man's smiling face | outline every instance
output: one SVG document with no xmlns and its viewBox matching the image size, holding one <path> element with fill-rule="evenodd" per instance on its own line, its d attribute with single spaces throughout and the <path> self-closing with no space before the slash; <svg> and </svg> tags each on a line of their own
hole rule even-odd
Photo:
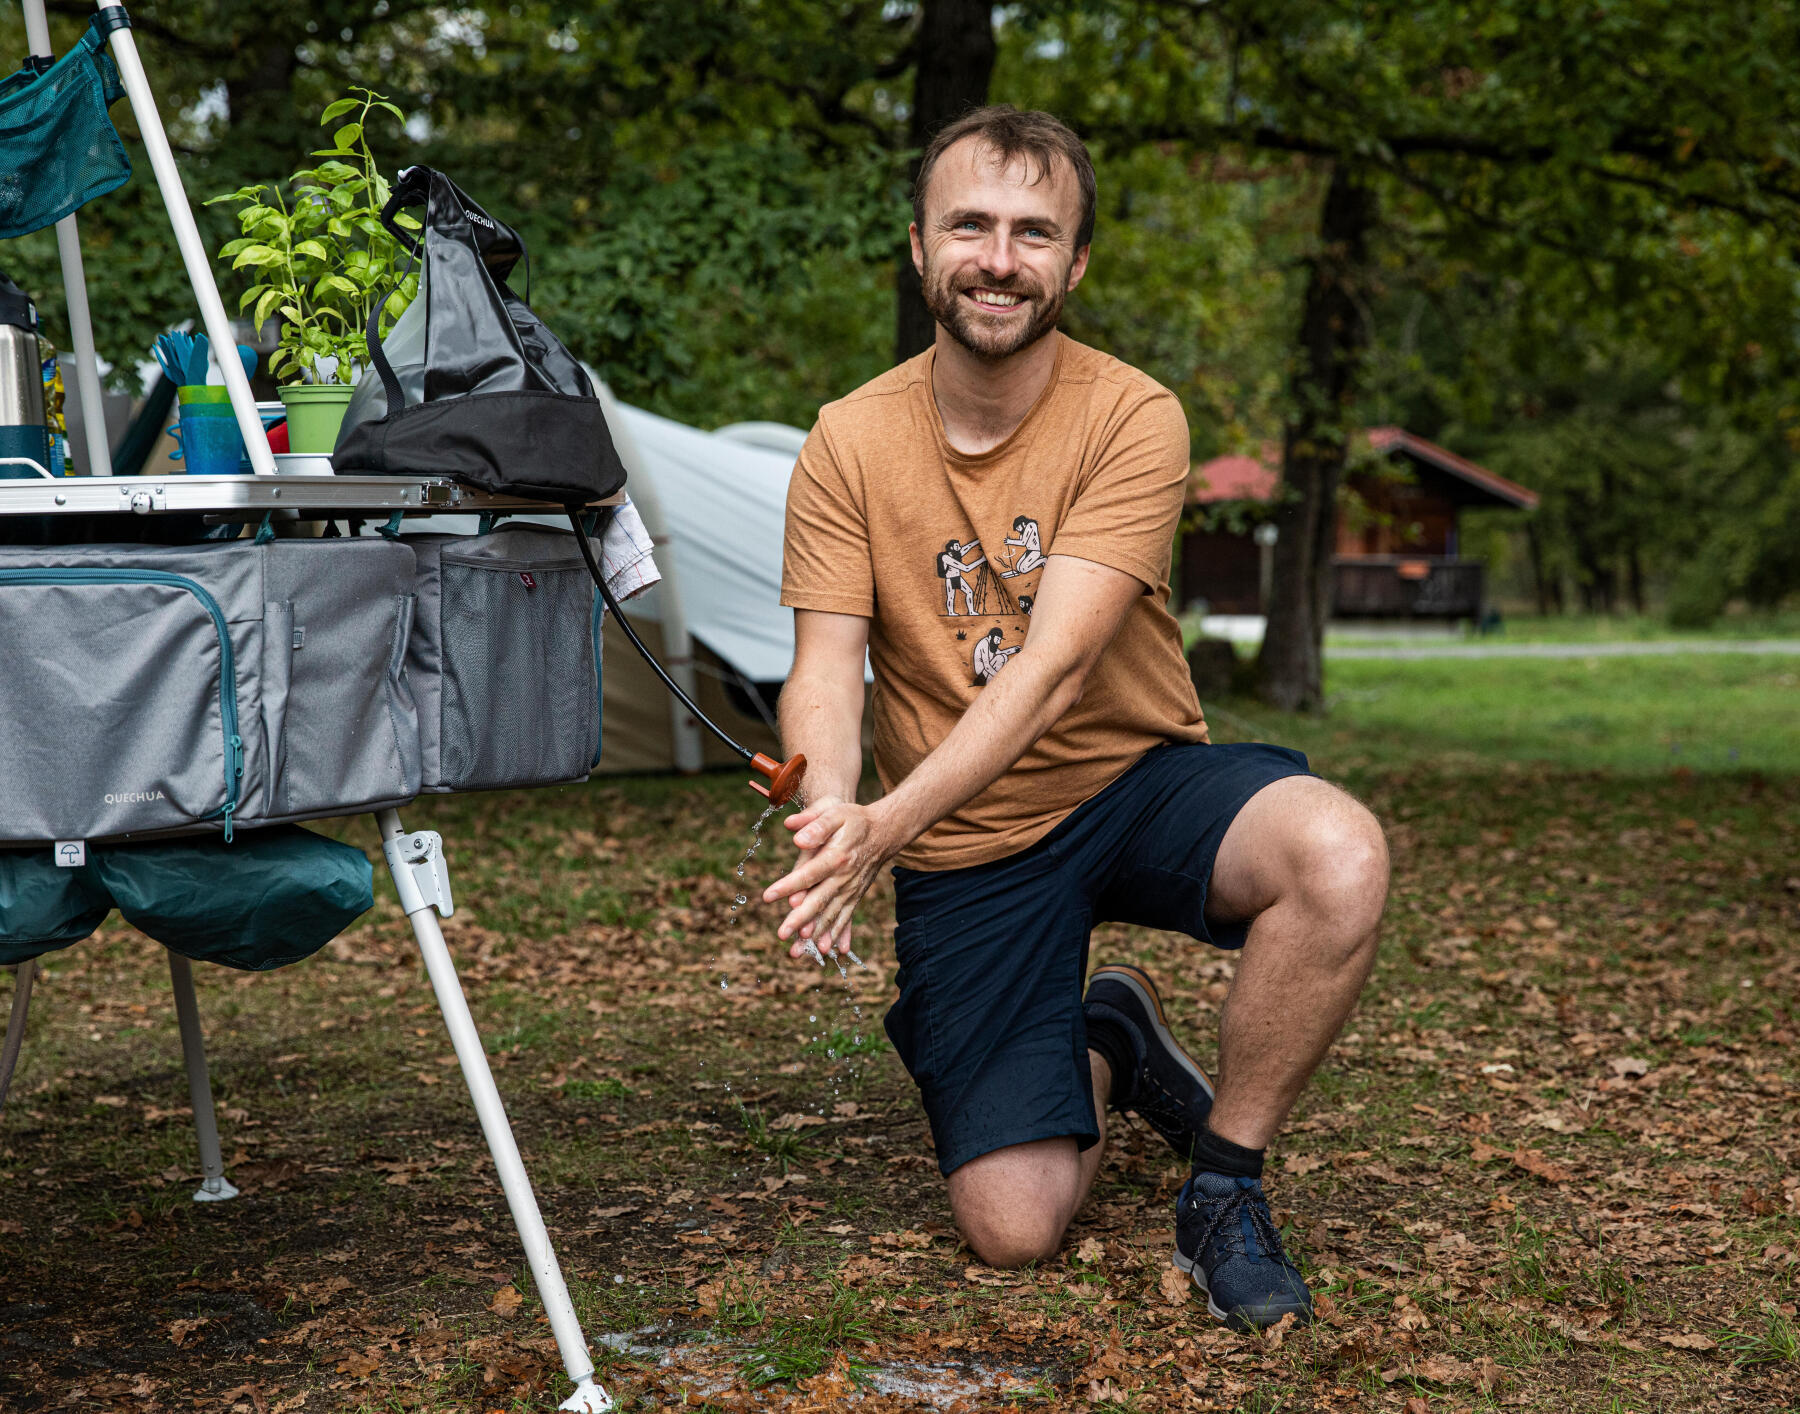
<svg viewBox="0 0 1800 1414">
<path fill-rule="evenodd" d="M 1060 158 L 1045 173 L 1024 156 L 1004 162 L 976 135 L 945 149 L 930 174 L 925 197 L 925 225 L 911 227 L 914 261 L 921 274 L 924 299 L 935 319 L 966 349 L 983 359 L 997 361 L 1021 351 L 1055 327 L 1066 297 L 1084 275 L 1089 250 L 1073 245 L 1081 217 L 1080 189 L 1074 171 Z"/>
</svg>

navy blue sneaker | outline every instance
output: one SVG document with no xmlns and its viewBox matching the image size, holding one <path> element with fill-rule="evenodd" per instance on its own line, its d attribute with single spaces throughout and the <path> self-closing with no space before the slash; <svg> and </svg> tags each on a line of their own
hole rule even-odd
<svg viewBox="0 0 1800 1414">
<path fill-rule="evenodd" d="M 1118 1108 L 1138 1114 L 1160 1134 L 1183 1160 L 1192 1162 L 1195 1145 L 1213 1104 L 1213 1084 L 1198 1063 L 1177 1043 L 1169 1029 L 1155 985 L 1143 971 L 1127 965 L 1106 965 L 1094 971 L 1084 999 L 1084 1015 L 1118 1021 L 1130 1036 L 1138 1063 L 1135 1072 L 1117 1087 Z"/>
<path fill-rule="evenodd" d="M 1176 1203 L 1176 1263 L 1207 1296 L 1209 1313 L 1235 1330 L 1252 1331 L 1272 1325 L 1291 1312 L 1302 1324 L 1313 1320 L 1312 1298 L 1299 1269 L 1287 1258 L 1258 1179 L 1196 1172 L 1183 1187 Z"/>
</svg>

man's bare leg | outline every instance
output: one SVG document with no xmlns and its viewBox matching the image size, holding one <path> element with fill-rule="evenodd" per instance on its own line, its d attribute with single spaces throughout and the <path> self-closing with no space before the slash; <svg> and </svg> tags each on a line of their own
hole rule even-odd
<svg viewBox="0 0 1800 1414">
<path fill-rule="evenodd" d="M 1012 1268 L 1053 1256 L 1060 1248 L 1067 1227 L 1087 1195 L 1104 1155 L 1106 1131 L 1106 1102 L 1112 1080 L 1107 1062 L 1095 1052 L 1088 1052 L 1099 1142 L 1080 1152 L 1073 1138 L 1048 1139 L 994 1150 L 959 1167 L 947 1179 L 953 1216 L 968 1245 L 990 1266 Z"/>
<path fill-rule="evenodd" d="M 1221 1018 L 1218 1076 L 1209 1125 L 1217 1136 L 1252 1150 L 1266 1148 L 1348 1017 L 1371 970 L 1388 881 L 1388 853 L 1378 821 L 1348 794 L 1314 777 L 1290 777 L 1267 785 L 1240 810 L 1220 847 L 1209 892 L 1209 917 L 1253 920 Z"/>
</svg>

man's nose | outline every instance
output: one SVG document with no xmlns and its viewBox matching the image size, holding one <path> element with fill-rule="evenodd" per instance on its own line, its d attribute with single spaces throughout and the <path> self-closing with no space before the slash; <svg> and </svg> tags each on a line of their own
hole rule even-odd
<svg viewBox="0 0 1800 1414">
<path fill-rule="evenodd" d="M 984 273 L 1003 281 L 1010 278 L 1016 271 L 1019 264 L 1015 245 L 1010 233 L 1001 228 L 989 232 L 982 252 L 981 265 Z"/>
</svg>

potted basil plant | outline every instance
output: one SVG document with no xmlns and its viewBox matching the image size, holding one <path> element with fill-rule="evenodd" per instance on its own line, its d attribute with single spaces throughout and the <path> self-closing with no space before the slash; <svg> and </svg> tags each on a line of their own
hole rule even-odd
<svg viewBox="0 0 1800 1414">
<path fill-rule="evenodd" d="M 241 235 L 219 249 L 234 270 L 251 270 L 254 282 L 239 300 L 258 328 L 272 316 L 281 320 L 278 346 L 268 361 L 288 413 L 289 445 L 292 452 L 331 453 L 357 377 L 369 362 L 365 330 L 378 303 L 383 335 L 418 292 L 418 269 L 400 276 L 400 245 L 378 218 L 391 192 L 368 143 L 370 124 L 386 115 L 403 122 L 402 111 L 377 92 L 361 87 L 323 109 L 321 125 L 348 118 L 332 135 L 332 146 L 311 153 L 324 160 L 289 176 L 290 201 L 278 186 L 252 185 L 212 198 L 207 204 L 236 203 Z M 418 220 L 402 212 L 396 219 L 402 227 L 419 230 Z"/>
</svg>

